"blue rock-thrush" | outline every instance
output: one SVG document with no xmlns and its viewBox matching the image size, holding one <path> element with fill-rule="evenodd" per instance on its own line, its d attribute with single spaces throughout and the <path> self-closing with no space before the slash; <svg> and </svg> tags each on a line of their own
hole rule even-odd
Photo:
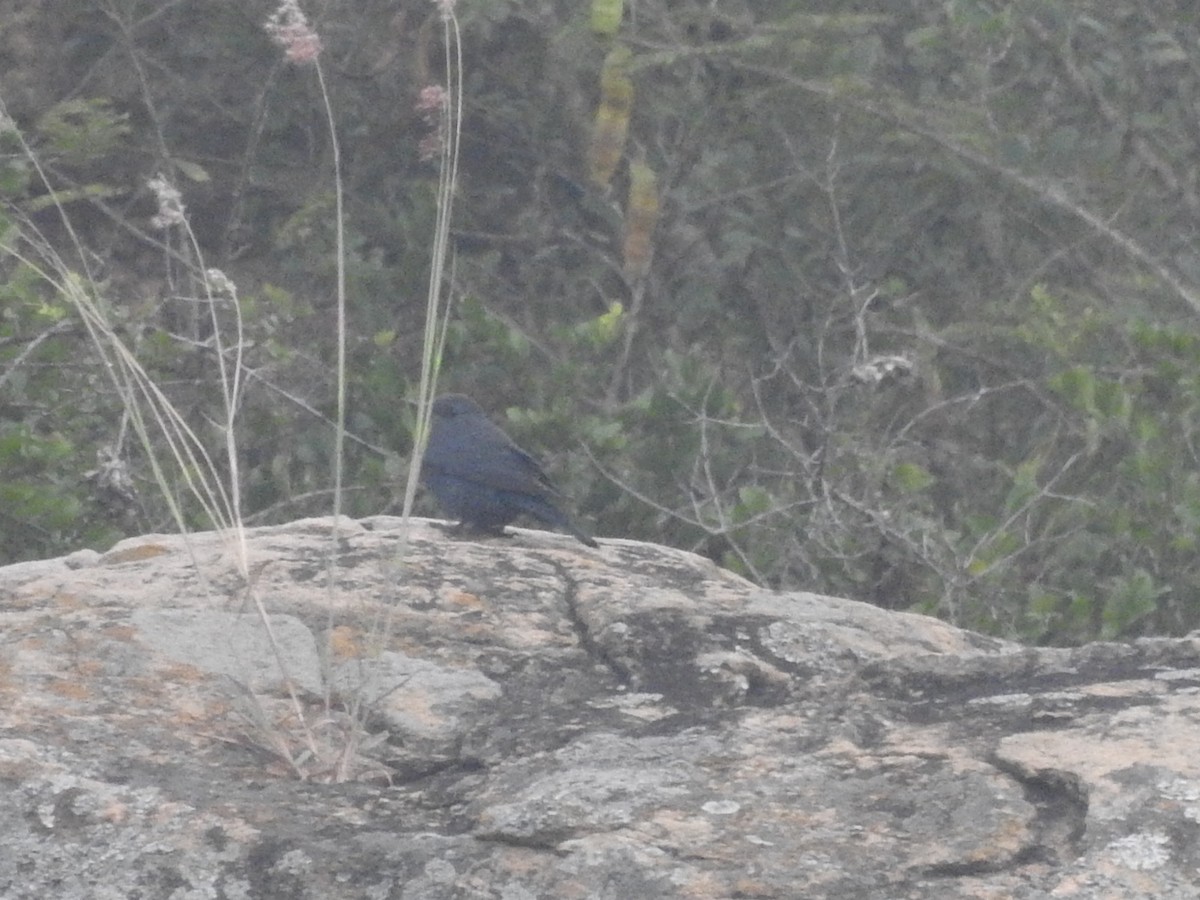
<svg viewBox="0 0 1200 900">
<path fill-rule="evenodd" d="M 537 461 L 513 442 L 507 434 L 492 422 L 470 396 L 449 394 L 437 398 L 433 406 L 432 428 L 423 459 L 421 477 L 447 515 L 459 520 L 459 527 L 494 534 L 503 534 L 504 526 L 524 514 L 550 527 L 566 531 L 588 546 L 597 547 L 597 543 L 577 526 L 559 505 L 563 498 Z"/>
</svg>

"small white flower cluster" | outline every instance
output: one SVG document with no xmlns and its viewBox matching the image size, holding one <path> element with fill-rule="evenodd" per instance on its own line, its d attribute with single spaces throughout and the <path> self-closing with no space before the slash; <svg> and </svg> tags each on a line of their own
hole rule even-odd
<svg viewBox="0 0 1200 900">
<path fill-rule="evenodd" d="M 183 224 L 185 220 L 185 207 L 182 203 L 180 193 L 162 174 L 158 174 L 147 182 L 147 186 L 154 192 L 158 203 L 158 211 L 151 220 L 151 224 L 155 227 L 164 230 L 172 226 Z"/>
</svg>

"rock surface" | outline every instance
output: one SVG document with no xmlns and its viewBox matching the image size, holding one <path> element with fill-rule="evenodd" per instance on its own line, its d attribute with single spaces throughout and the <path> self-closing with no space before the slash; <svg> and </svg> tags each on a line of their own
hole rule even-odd
<svg viewBox="0 0 1200 900">
<path fill-rule="evenodd" d="M 519 531 L 513 540 L 453 540 L 419 519 L 404 538 L 399 520 L 382 518 L 340 524 L 336 577 L 328 577 L 333 522 L 315 519 L 247 533 L 248 591 L 232 543 L 217 534 L 129 539 L 103 556 L 88 552 L 0 569 L 0 897 L 11 898 L 392 898 L 396 900 L 590 898 L 1194 898 L 1200 895 L 1200 640 L 1160 640 L 1036 651 L 959 630 L 938 621 L 818 595 L 766 593 L 688 553 L 633 542 L 606 541 L 594 552 L 565 536 Z"/>
</svg>

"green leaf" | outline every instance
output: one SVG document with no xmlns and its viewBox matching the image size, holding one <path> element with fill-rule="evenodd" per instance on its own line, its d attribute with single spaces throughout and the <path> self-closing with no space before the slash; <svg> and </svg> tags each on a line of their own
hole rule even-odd
<svg viewBox="0 0 1200 900">
<path fill-rule="evenodd" d="M 594 34 L 602 38 L 612 38 L 617 34 L 621 22 L 623 11 L 623 0 L 592 0 L 591 11 L 591 28 Z"/>
<path fill-rule="evenodd" d="M 192 182 L 201 183 L 208 182 L 210 177 L 206 169 L 197 163 L 175 157 L 172 161 L 177 171 Z"/>
<path fill-rule="evenodd" d="M 1078 409 L 1096 415 L 1096 380 L 1091 368 L 1084 366 L 1077 366 L 1050 377 L 1050 387 Z"/>
<path fill-rule="evenodd" d="M 1005 498 L 1004 507 L 1007 512 L 1013 512 L 1020 508 L 1039 492 L 1040 488 L 1037 479 L 1041 467 L 1042 461 L 1036 457 L 1025 461 L 1020 464 L 1014 474 L 1012 484 Z"/>
<path fill-rule="evenodd" d="M 927 470 L 917 464 L 905 462 L 894 466 L 892 472 L 892 480 L 903 493 L 917 493 L 926 489 L 936 483 L 936 478 Z"/>
<path fill-rule="evenodd" d="M 80 200 L 93 200 L 110 198 L 122 195 L 124 191 L 117 188 L 97 183 L 92 183 L 75 188 L 58 190 L 32 199 L 26 202 L 25 208 L 32 212 L 67 204 Z"/>
<path fill-rule="evenodd" d="M 735 506 L 734 515 L 736 521 L 742 522 L 768 511 L 772 505 L 772 499 L 770 493 L 763 487 L 756 485 L 747 485 L 738 489 L 739 503 Z"/>
</svg>

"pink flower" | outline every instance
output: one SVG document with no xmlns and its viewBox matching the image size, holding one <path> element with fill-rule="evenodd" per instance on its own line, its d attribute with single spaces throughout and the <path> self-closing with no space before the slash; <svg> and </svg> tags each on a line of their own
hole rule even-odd
<svg viewBox="0 0 1200 900">
<path fill-rule="evenodd" d="M 420 160 L 427 161 L 435 159 L 440 155 L 444 139 L 445 128 L 443 116 L 449 99 L 447 93 L 441 85 L 431 84 L 422 88 L 414 107 L 431 131 L 419 143 L 418 152 Z"/>
<path fill-rule="evenodd" d="M 280 4 L 263 26 L 274 42 L 284 48 L 286 57 L 292 62 L 302 64 L 315 61 L 323 48 L 319 35 L 309 24 L 307 18 L 299 6 L 298 0 L 281 0 Z"/>
<path fill-rule="evenodd" d="M 415 109 L 423 114 L 427 121 L 431 119 L 436 120 L 439 116 L 446 103 L 446 91 L 441 85 L 431 84 L 421 89 Z"/>
<path fill-rule="evenodd" d="M 440 132 L 434 132 L 424 136 L 419 143 L 418 148 L 418 157 L 421 162 L 429 162 L 439 158 L 441 154 L 443 144 Z"/>
</svg>

